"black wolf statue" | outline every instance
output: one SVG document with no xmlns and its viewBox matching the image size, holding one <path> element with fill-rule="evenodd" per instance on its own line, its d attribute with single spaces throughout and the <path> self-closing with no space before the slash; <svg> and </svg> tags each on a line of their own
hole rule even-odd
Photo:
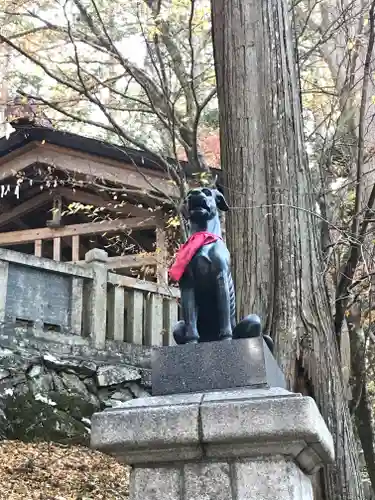
<svg viewBox="0 0 375 500">
<path fill-rule="evenodd" d="M 173 332 L 174 338 L 177 344 L 207 342 L 237 338 L 250 338 L 262 335 L 260 318 L 253 314 L 246 317 L 236 325 L 235 295 L 232 277 L 230 270 L 230 254 L 222 238 L 219 216 L 219 210 L 226 211 L 230 209 L 222 193 L 218 189 L 200 188 L 195 188 L 188 193 L 183 205 L 183 215 L 188 220 L 190 228 L 190 236 L 188 240 L 179 250 L 176 259 L 169 272 L 171 279 L 179 282 L 181 293 L 182 321 L 178 322 Z M 272 352 L 274 343 L 269 336 L 264 335 L 264 339 Z"/>
</svg>

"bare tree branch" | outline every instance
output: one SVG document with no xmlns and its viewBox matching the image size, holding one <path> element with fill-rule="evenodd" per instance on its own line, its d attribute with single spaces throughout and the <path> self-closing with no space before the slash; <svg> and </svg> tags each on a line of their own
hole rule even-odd
<svg viewBox="0 0 375 500">
<path fill-rule="evenodd" d="M 352 279 L 360 257 L 360 250 L 364 237 L 368 223 L 369 216 L 375 201 L 375 185 L 373 189 L 367 204 L 368 207 L 363 220 L 360 224 L 359 216 L 362 199 L 363 183 L 364 134 L 365 119 L 365 115 L 368 98 L 368 87 L 370 76 L 371 62 L 375 39 L 375 1 L 372 1 L 369 13 L 369 40 L 366 54 L 364 75 L 361 100 L 357 154 L 357 176 L 356 193 L 352 232 L 353 236 L 358 239 L 359 244 L 352 244 L 347 261 L 342 271 L 336 294 L 336 305 L 335 327 L 338 340 L 344 318 L 346 299 L 347 291 Z"/>
</svg>

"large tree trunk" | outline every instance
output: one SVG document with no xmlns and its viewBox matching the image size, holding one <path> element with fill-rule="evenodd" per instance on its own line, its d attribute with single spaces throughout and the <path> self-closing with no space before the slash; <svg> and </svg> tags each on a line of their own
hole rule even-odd
<svg viewBox="0 0 375 500">
<path fill-rule="evenodd" d="M 333 321 L 324 282 L 317 223 L 312 193 L 313 189 L 304 152 L 299 91 L 289 17 L 286 0 L 213 0 L 213 29 L 220 115 L 222 158 L 228 198 L 232 209 L 227 216 L 227 239 L 232 255 L 239 317 L 254 311 L 262 316 L 266 333 L 271 334 L 275 341 L 278 359 L 293 390 L 303 374 L 334 437 L 336 445 L 336 465 L 325 468 L 323 489 L 318 497 L 327 500 L 362 500 L 363 494 L 356 448 L 347 401 L 344 396 L 338 352 L 335 339 Z"/>
</svg>

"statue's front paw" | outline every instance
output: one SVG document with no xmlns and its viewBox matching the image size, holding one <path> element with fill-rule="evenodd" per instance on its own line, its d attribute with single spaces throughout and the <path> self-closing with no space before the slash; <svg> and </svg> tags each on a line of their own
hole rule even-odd
<svg viewBox="0 0 375 500">
<path fill-rule="evenodd" d="M 219 340 L 231 340 L 232 338 L 232 330 L 224 330 L 219 333 Z"/>
<path fill-rule="evenodd" d="M 186 343 L 186 331 L 185 322 L 183 321 L 179 321 L 175 326 L 173 330 L 173 336 L 175 341 L 177 345 L 182 345 Z"/>
<path fill-rule="evenodd" d="M 199 339 L 199 335 L 198 330 L 194 327 L 190 325 L 186 325 L 188 326 L 185 326 L 186 330 L 186 342 L 184 343 L 198 343 Z"/>
<path fill-rule="evenodd" d="M 185 322 L 181 319 L 176 325 L 173 330 L 173 336 L 175 341 L 177 345 L 183 345 L 189 343 L 198 343 L 199 339 L 199 335 L 197 330 L 186 326 Z"/>
</svg>

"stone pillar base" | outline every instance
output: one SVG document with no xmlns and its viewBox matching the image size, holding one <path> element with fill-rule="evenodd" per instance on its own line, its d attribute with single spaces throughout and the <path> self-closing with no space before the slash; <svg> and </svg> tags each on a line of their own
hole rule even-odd
<svg viewBox="0 0 375 500">
<path fill-rule="evenodd" d="M 95 414 L 92 421 L 92 447 L 116 456 L 120 461 L 133 466 L 130 488 L 130 500 L 313 500 L 311 481 L 309 476 L 334 459 L 333 440 L 312 398 L 290 393 L 283 389 L 268 389 L 243 389 L 194 394 L 155 397 L 130 401 L 122 408 Z"/>
<path fill-rule="evenodd" d="M 293 461 L 280 456 L 275 458 L 247 459 L 229 461 L 188 463 L 181 465 L 150 468 L 134 468 L 131 477 L 130 500 L 284 500 L 308 500 L 313 499 L 312 485 L 310 480 Z"/>
</svg>

